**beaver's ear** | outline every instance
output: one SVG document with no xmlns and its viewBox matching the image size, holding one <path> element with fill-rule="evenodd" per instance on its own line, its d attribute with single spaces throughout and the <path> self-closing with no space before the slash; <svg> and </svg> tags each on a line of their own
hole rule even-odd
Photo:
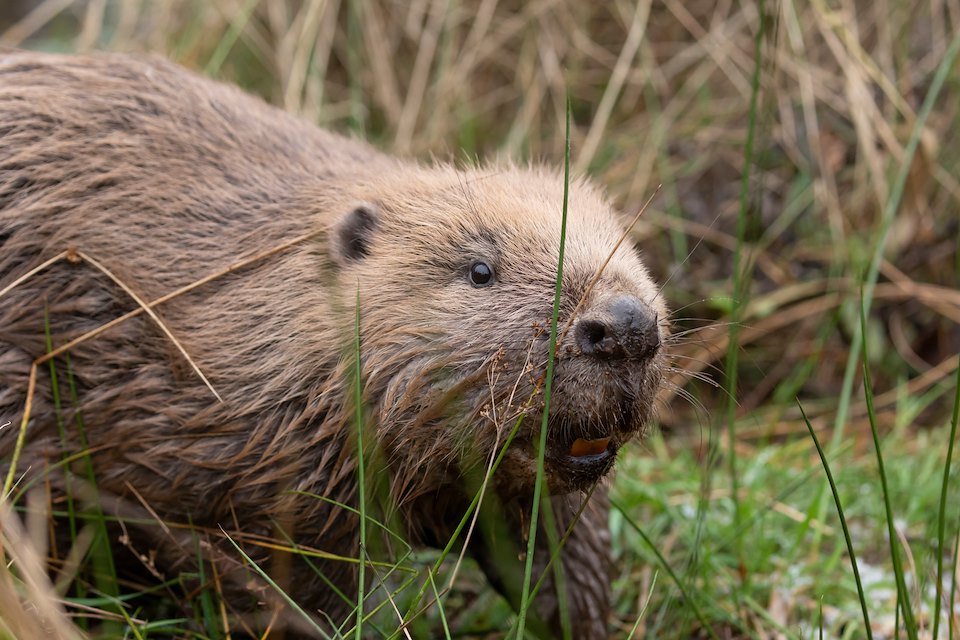
<svg viewBox="0 0 960 640">
<path fill-rule="evenodd" d="M 359 203 L 346 213 L 336 222 L 330 238 L 332 252 L 337 262 L 343 264 L 360 260 L 368 256 L 373 236 L 378 225 L 378 210 L 375 205 L 368 203 Z"/>
</svg>

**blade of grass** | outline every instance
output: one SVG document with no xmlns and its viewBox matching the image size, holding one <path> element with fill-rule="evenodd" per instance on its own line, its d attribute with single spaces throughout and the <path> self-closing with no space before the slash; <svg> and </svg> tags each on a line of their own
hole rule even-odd
<svg viewBox="0 0 960 640">
<path fill-rule="evenodd" d="M 562 562 L 555 562 L 562 550 L 563 545 L 579 519 L 579 512 L 573 519 L 561 539 L 557 537 L 557 523 L 550 499 L 546 497 L 543 501 L 543 521 L 547 539 L 550 558 L 548 562 L 544 567 L 541 577 L 531 589 L 530 598 L 535 598 L 539 587 L 548 575 L 552 573 L 556 587 L 557 606 L 561 627 L 561 637 L 565 640 L 571 640 L 573 636 L 567 593 L 565 587 L 565 576 Z M 582 504 L 586 507 L 586 499 Z"/>
<path fill-rule="evenodd" d="M 63 455 L 68 456 L 68 443 L 65 425 L 63 418 L 61 397 L 55 360 L 51 359 L 48 363 L 52 397 L 54 405 L 57 427 Z M 73 497 L 72 476 L 68 471 L 64 476 L 65 488 L 65 495 L 68 517 L 68 524 L 71 544 L 75 543 L 77 539 L 76 515 Z M 45 305 L 44 310 L 44 331 L 46 348 L 48 353 L 53 351 L 53 344 L 48 309 Z M 77 594 L 83 596 L 83 585 L 78 580 L 77 585 Z"/>
<path fill-rule="evenodd" d="M 544 405 L 538 444 L 537 471 L 534 488 L 525 563 L 517 636 L 518 640 L 523 639 L 527 611 L 530 605 L 529 598 L 530 587 L 544 472 L 544 460 L 546 444 L 558 330 L 559 309 L 562 287 L 562 281 L 568 207 L 570 168 L 570 131 L 571 109 L 570 97 L 568 92 L 566 99 L 565 145 L 564 158 L 564 185 L 558 262 L 550 329 L 549 349 L 544 390 Z M 563 589 L 563 585 L 557 585 L 558 590 Z"/>
<path fill-rule="evenodd" d="M 225 539 L 229 542 L 256 573 L 273 588 L 280 597 L 298 614 L 309 623 L 317 635 L 327 640 L 330 640 L 330 636 L 319 626 L 312 616 L 305 611 L 277 584 L 270 577 L 253 559 L 249 557 L 227 532 L 227 531 L 220 526 L 220 530 Z"/>
<path fill-rule="evenodd" d="M 627 635 L 627 640 L 632 640 L 639 626 L 645 615 L 650 603 L 657 581 L 659 574 L 659 570 L 655 571 L 644 603 L 628 636 Z"/>
<path fill-rule="evenodd" d="M 393 610 L 397 616 L 398 622 L 402 625 L 402 616 L 390 591 L 385 581 L 394 570 L 393 567 L 385 577 L 381 575 L 375 564 L 371 563 L 371 569 L 375 579 L 386 595 L 385 599 L 381 602 L 381 606 L 389 605 Z M 380 636 L 384 635 L 371 620 L 371 624 Z M 410 635 L 407 629 L 402 629 L 408 640 L 412 640 Z M 363 617 L 368 621 L 374 615 L 374 611 Z M 406 555 L 398 563 L 395 568 L 399 568 L 399 564 L 406 560 Z M 444 611 L 440 605 L 439 609 L 442 617 Z M 407 581 L 412 584 L 413 577 Z M 360 606 L 356 609 L 360 611 Z M 366 550 L 362 550 L 366 554 Z M 347 621 L 350 621 L 348 616 Z"/>
<path fill-rule="evenodd" d="M 221 39 L 204 69 L 205 74 L 214 77 L 218 75 L 231 50 L 236 43 L 250 19 L 257 5 L 260 0 L 247 0 L 247 2 L 231 21 L 229 28 Z"/>
<path fill-rule="evenodd" d="M 5 499 L 10 496 L 14 486 L 19 460 L 26 442 L 26 435 L 29 422 L 29 416 L 36 387 L 37 367 L 35 363 L 31 365 L 26 396 L 27 397 L 9 466 L 0 496 L 0 499 Z"/>
<path fill-rule="evenodd" d="M 545 517 L 550 519 L 548 533 L 551 556 L 546 564 L 540 577 L 531 589 L 530 597 L 534 598 L 546 580 L 552 569 L 557 568 L 553 571 L 557 585 L 563 585 L 563 574 L 561 569 L 562 563 L 557 562 L 564 545 L 574 529 L 588 503 L 597 487 L 595 483 L 583 498 L 581 505 L 576 514 L 571 518 L 570 523 L 559 540 L 551 532 L 556 525 L 552 517 L 552 509 L 545 509 Z M 557 594 L 558 606 L 561 617 L 561 623 L 565 637 L 571 637 L 569 613 L 566 609 L 568 605 L 565 590 Z"/>
<path fill-rule="evenodd" d="M 118 579 L 111 545 L 106 516 L 100 503 L 93 464 L 89 451 L 89 444 L 86 434 L 85 425 L 80 407 L 79 393 L 73 371 L 70 354 L 65 354 L 67 380 L 71 403 L 74 409 L 74 423 L 76 427 L 87 483 L 94 490 L 90 504 L 86 510 L 90 511 L 89 519 L 94 522 L 96 536 L 90 547 L 90 551 L 93 567 L 93 580 L 97 590 L 104 594 L 114 603 L 116 610 L 122 609 Z M 105 632 L 114 630 L 112 626 L 116 624 L 108 621 L 109 626 L 103 627 Z M 115 630 L 119 632 L 119 624 Z"/>
<path fill-rule="evenodd" d="M 145 640 L 146 636 L 144 636 L 134 619 L 127 613 L 125 609 L 120 608 L 120 612 L 127 624 L 127 627 L 132 635 L 138 640 Z"/>
<path fill-rule="evenodd" d="M 432 572 L 429 576 L 431 587 L 438 606 L 438 611 L 444 633 L 444 638 L 447 640 L 451 640 L 451 634 L 447 620 L 443 604 L 443 600 L 440 593 L 438 591 Z"/>
<path fill-rule="evenodd" d="M 460 535 L 471 519 L 480 504 L 484 491 L 479 489 L 475 492 L 471 502 L 437 559 L 430 572 L 435 576 L 439 572 L 443 562 L 454 548 Z M 500 449 L 496 458 L 483 479 L 483 484 L 488 482 L 503 460 L 510 445 L 517 434 L 526 414 L 521 414 L 517 419 L 511 431 L 508 435 Z M 426 607 L 414 613 L 414 609 L 418 606 L 429 587 L 429 581 L 424 581 L 420 589 L 408 607 L 404 620 L 405 625 L 425 610 Z M 391 638 L 397 637 L 395 633 Z"/>
<path fill-rule="evenodd" d="M 901 203 L 916 153 L 929 116 L 952 69 L 960 52 L 960 31 L 955 36 L 935 72 L 930 86 L 912 129 L 909 140 L 904 150 L 903 157 L 882 214 L 879 236 L 863 283 L 862 305 L 868 315 L 872 305 L 873 294 L 888 237 L 895 217 Z M 842 383 L 831 446 L 832 450 L 842 442 L 851 399 L 855 374 L 860 355 L 862 341 L 860 335 L 855 335 L 852 340 Z"/>
<path fill-rule="evenodd" d="M 935 587 L 936 591 L 934 603 L 934 617 L 932 633 L 932 638 L 938 638 L 938 634 L 943 593 L 943 568 L 947 498 L 953 451 L 957 432 L 958 422 L 960 418 L 960 366 L 958 366 L 956 374 L 955 391 L 948 444 L 942 484 L 938 516 L 937 574 Z"/>
<path fill-rule="evenodd" d="M 816 448 L 825 472 L 826 477 L 834 498 L 854 576 L 863 617 L 866 635 L 869 640 L 873 640 L 871 625 L 861 578 L 851 537 L 836 484 L 824 451 L 814 429 L 807 416 L 798 397 L 797 404 L 807 428 Z"/>
<path fill-rule="evenodd" d="M 365 597 L 365 560 L 364 556 L 366 547 L 366 514 L 365 469 L 363 432 L 364 428 L 362 402 L 362 381 L 360 349 L 360 292 L 358 283 L 356 294 L 356 302 L 354 324 L 354 358 L 355 362 L 354 377 L 354 391 L 355 417 L 357 432 L 357 451 L 359 514 L 359 529 L 360 543 L 359 552 L 357 621 L 355 629 L 355 636 L 358 640 L 362 639 L 363 604 Z"/>
<path fill-rule="evenodd" d="M 395 603 L 396 597 L 407 590 L 407 588 L 416 581 L 416 574 L 404 580 L 402 583 L 391 591 L 386 591 L 386 585 L 381 583 L 381 587 L 385 589 L 385 598 L 371 610 L 365 613 L 364 620 L 373 625 L 372 619 L 381 610 Z M 393 634 L 389 636 L 378 629 L 375 631 L 378 636 L 395 638 L 402 634 L 406 637 L 409 637 L 406 624 L 399 624 Z M 398 564 L 390 567 L 384 577 L 384 581 L 396 571 L 405 571 L 409 569 L 405 568 L 401 568 L 400 563 L 404 562 L 409 558 L 405 554 L 398 562 Z M 348 636 L 354 632 L 351 628 L 343 635 Z M 377 566 L 371 562 L 371 567 Z"/>
<path fill-rule="evenodd" d="M 393 538 L 398 543 L 405 547 L 404 552 L 409 554 L 412 550 L 412 547 L 406 539 L 383 522 L 373 517 L 368 513 L 366 517 L 368 522 Z M 299 490 L 291 492 L 321 501 L 360 516 L 360 510 L 349 505 L 331 498 L 307 491 Z M 292 537 L 287 540 L 296 548 L 292 541 Z"/>
<path fill-rule="evenodd" d="M 894 633 L 894 638 L 900 638 L 901 620 L 901 614 L 903 603 L 900 597 L 899 590 L 895 602 L 895 606 L 894 627 L 893 625 Z"/>
<path fill-rule="evenodd" d="M 861 281 L 862 293 L 861 305 L 869 315 L 872 304 L 873 295 L 889 234 L 901 202 L 926 123 L 960 52 L 960 32 L 958 32 L 938 65 L 929 89 L 915 121 L 896 176 L 883 210 L 878 237 L 867 272 Z M 852 399 L 854 379 L 862 345 L 861 327 L 857 325 L 852 338 L 840 390 L 830 446 L 831 452 L 836 452 L 842 442 Z M 815 499 L 817 504 L 816 517 L 822 519 L 826 505 L 821 484 L 821 491 Z"/>
<path fill-rule="evenodd" d="M 212 639 L 219 640 L 222 636 L 218 623 L 218 619 L 211 589 L 207 587 L 207 579 L 204 560 L 199 533 L 193 527 L 193 519 L 188 517 L 188 523 L 191 527 L 191 534 L 197 566 L 197 572 L 199 583 L 202 587 L 198 595 L 200 602 L 200 606 L 195 608 L 196 613 L 201 619 L 201 627 L 206 630 L 208 636 Z"/>
<path fill-rule="evenodd" d="M 778 640 L 798 640 L 801 638 L 794 631 L 775 619 L 767 609 L 747 593 L 744 597 L 744 602 L 748 609 L 756 619 L 761 620 L 765 623 L 768 628 L 775 630 Z"/>
<path fill-rule="evenodd" d="M 957 531 L 954 542 L 953 565 L 951 587 L 948 610 L 948 640 L 953 640 L 957 615 L 954 605 L 957 601 L 958 578 L 960 563 L 960 519 L 958 519 L 958 524 Z"/>
<path fill-rule="evenodd" d="M 824 635 L 823 622 L 823 602 L 822 597 L 818 600 L 818 620 L 819 636 L 819 640 L 823 640 Z"/>
<path fill-rule="evenodd" d="M 702 627 L 713 640 L 719 640 L 708 620 L 684 585 L 682 581 L 669 564 L 656 545 L 628 514 L 623 506 L 611 497 L 610 501 L 611 507 L 617 509 L 622 515 L 626 523 L 640 536 L 657 558 L 657 560 L 673 581 L 682 595 L 684 602 L 689 603 L 695 616 L 700 623 Z"/>
<path fill-rule="evenodd" d="M 899 607 L 903 614 L 903 620 L 908 637 L 912 640 L 917 640 L 917 627 L 910 601 L 899 551 L 899 545 L 890 498 L 886 471 L 884 465 L 880 438 L 877 427 L 876 415 L 873 403 L 873 395 L 868 353 L 865 303 L 861 300 L 860 320 L 863 361 L 864 389 L 869 423 L 874 444 L 883 495 L 888 531 L 891 557 L 897 584 Z"/>
<path fill-rule="evenodd" d="M 757 5 L 758 26 L 754 42 L 754 65 L 751 82 L 751 90 L 747 134 L 744 151 L 744 162 L 740 184 L 736 247 L 732 271 L 733 281 L 733 304 L 729 325 L 730 336 L 725 360 L 726 416 L 728 435 L 728 468 L 734 512 L 734 525 L 738 528 L 743 518 L 742 505 L 739 496 L 739 486 L 736 442 L 737 438 L 736 419 L 737 374 L 739 350 L 738 335 L 742 321 L 742 313 L 747 304 L 750 281 L 749 274 L 744 266 L 742 254 L 748 225 L 748 212 L 751 206 L 750 185 L 759 116 L 760 81 L 764 58 L 762 49 L 766 34 L 767 19 L 764 0 L 760 0 Z M 743 536 L 737 536 L 735 544 L 735 552 L 740 567 L 743 582 L 749 583 L 749 575 L 744 557 Z M 734 589 L 734 598 L 739 600 L 739 589 Z"/>
<path fill-rule="evenodd" d="M 364 3 L 347 0 L 347 48 L 347 65 L 350 72 L 348 76 L 349 102 L 349 110 L 348 129 L 363 136 L 366 128 L 365 107 L 363 97 L 363 87 L 361 83 L 364 76 L 362 65 L 362 37 L 361 33 L 362 18 L 360 14 Z"/>
</svg>

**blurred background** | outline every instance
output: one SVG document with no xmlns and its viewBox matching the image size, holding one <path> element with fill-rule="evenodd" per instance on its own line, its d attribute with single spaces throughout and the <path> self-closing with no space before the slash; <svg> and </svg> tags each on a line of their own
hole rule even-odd
<svg viewBox="0 0 960 640">
<path fill-rule="evenodd" d="M 960 34 L 960 0 L 663 1 L 483 0 L 5 0 L 0 5 L 0 46 L 70 52 L 103 50 L 154 53 L 243 88 L 320 125 L 362 137 L 398 154 L 470 164 L 501 156 L 559 165 L 563 162 L 565 98 L 571 96 L 573 170 L 593 176 L 628 219 L 652 198 L 634 230 L 637 242 L 674 310 L 675 370 L 659 411 L 659 432 L 627 454 L 613 490 L 618 630 L 641 637 L 812 637 L 823 628 L 828 637 L 864 637 L 864 623 L 835 508 L 799 405 L 828 450 L 860 558 L 875 637 L 894 637 L 902 624 L 892 565 L 894 552 L 908 557 L 909 589 L 922 638 L 935 608 L 939 503 L 945 479 L 957 480 L 957 463 L 944 475 L 960 348 L 960 73 L 954 65 Z M 867 360 L 899 541 L 890 545 L 863 381 L 860 306 L 866 307 Z M 462 636 L 479 637 L 510 615 L 481 587 L 463 586 Z M 942 611 L 957 616 L 955 542 L 960 523 L 960 499 L 946 501 L 947 545 Z M 656 552 L 639 536 L 640 529 L 656 543 Z"/>
</svg>

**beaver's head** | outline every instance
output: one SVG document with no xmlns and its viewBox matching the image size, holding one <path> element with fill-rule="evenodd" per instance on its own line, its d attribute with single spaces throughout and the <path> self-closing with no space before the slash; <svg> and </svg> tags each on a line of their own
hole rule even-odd
<svg viewBox="0 0 960 640">
<path fill-rule="evenodd" d="M 511 169 L 460 171 L 433 168 L 404 173 L 403 183 L 387 178 L 369 185 L 363 200 L 341 217 L 330 235 L 344 307 L 351 309 L 359 286 L 364 389 L 375 420 L 379 441 L 407 492 L 434 491 L 461 474 L 484 468 L 521 418 L 520 427 L 495 477 L 501 491 L 531 492 L 536 472 L 538 438 L 544 407 L 544 384 L 561 235 L 563 177 L 541 169 Z M 578 180 L 570 185 L 556 361 L 549 412 L 545 472 L 553 493 L 586 488 L 610 471 L 620 446 L 644 431 L 661 378 L 667 313 L 659 291 L 629 240 L 615 248 L 625 229 L 597 190 Z"/>
</svg>

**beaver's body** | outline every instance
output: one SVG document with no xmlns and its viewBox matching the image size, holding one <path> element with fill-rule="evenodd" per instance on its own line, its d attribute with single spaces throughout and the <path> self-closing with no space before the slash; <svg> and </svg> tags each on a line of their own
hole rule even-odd
<svg viewBox="0 0 960 640">
<path fill-rule="evenodd" d="M 165 62 L 116 56 L 78 58 L 0 53 L 0 288 L 66 249 L 71 256 L 33 275 L 0 298 L 0 422 L 14 422 L 0 433 L 0 468 L 6 475 L 25 402 L 30 363 L 47 351 L 45 332 L 56 347 L 136 308 L 134 300 L 90 261 L 97 261 L 147 302 L 298 237 L 314 236 L 157 306 L 156 312 L 224 400 L 217 400 L 154 321 L 141 314 L 70 350 L 69 371 L 79 391 L 75 403 L 65 392 L 68 363 L 56 360 L 66 438 L 60 437 L 49 369 L 41 367 L 23 456 L 17 468 L 28 484 L 64 489 L 63 456 L 83 450 L 76 414 L 80 414 L 102 505 L 121 517 L 143 516 L 148 508 L 165 520 L 204 528 L 212 545 L 207 556 L 219 564 L 233 608 L 253 608 L 240 594 L 247 579 L 238 556 L 219 534 L 219 526 L 246 542 L 244 550 L 263 562 L 270 556 L 256 541 L 269 536 L 345 556 L 358 557 L 357 519 L 350 511 L 305 493 L 358 504 L 352 341 L 355 301 L 359 294 L 364 409 L 376 450 L 369 463 L 387 467 L 371 481 L 388 484 L 406 535 L 415 543 L 444 543 L 462 516 L 492 450 L 503 441 L 521 413 L 527 413 L 491 491 L 520 544 L 520 512 L 529 509 L 542 398 L 534 393 L 542 376 L 559 243 L 562 181 L 554 172 L 516 168 L 462 171 L 400 162 L 359 143 L 325 132 L 225 86 L 195 76 Z M 617 447 L 642 428 L 659 381 L 659 331 L 664 309 L 633 250 L 621 247 L 594 287 L 559 349 L 546 471 L 560 520 L 568 523 L 586 488 L 609 469 Z M 604 637 L 607 608 L 605 511 L 602 498 L 588 507 L 563 553 L 576 637 Z M 561 327 L 622 231 L 600 196 L 583 184 L 572 186 Z M 273 569 L 299 603 L 340 621 L 351 608 L 301 561 L 282 554 Z M 142 554 L 158 547 L 157 567 L 168 574 L 196 560 L 194 541 L 157 527 L 135 527 L 134 544 Z M 477 534 L 473 550 L 500 589 L 515 594 L 510 571 L 498 564 L 497 533 Z M 346 594 L 356 594 L 356 564 L 314 559 L 314 566 Z M 574 441 L 596 444 L 611 438 L 603 455 L 570 455 Z M 548 587 L 537 608 L 554 616 L 555 596 Z"/>
</svg>

